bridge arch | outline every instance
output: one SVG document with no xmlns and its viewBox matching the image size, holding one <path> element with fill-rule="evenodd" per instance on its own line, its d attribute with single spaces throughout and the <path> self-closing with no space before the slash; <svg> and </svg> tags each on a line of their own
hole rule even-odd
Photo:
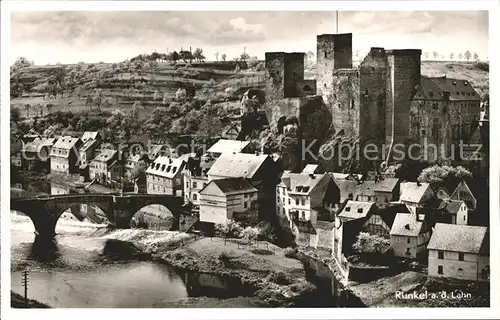
<svg viewBox="0 0 500 320">
<path fill-rule="evenodd" d="M 62 213 L 73 206 L 83 204 L 89 204 L 98 207 L 103 211 L 110 223 L 116 227 L 125 229 L 130 228 L 130 222 L 135 213 L 145 206 L 152 205 L 162 205 L 169 209 L 174 218 L 172 230 L 179 230 L 179 221 L 182 214 L 182 210 L 183 198 L 169 195 L 133 194 L 128 195 L 104 194 L 79 194 L 75 195 L 58 195 L 43 197 L 11 199 L 11 209 L 26 214 L 33 222 L 37 234 L 47 236 L 54 236 L 56 224 Z"/>
</svg>

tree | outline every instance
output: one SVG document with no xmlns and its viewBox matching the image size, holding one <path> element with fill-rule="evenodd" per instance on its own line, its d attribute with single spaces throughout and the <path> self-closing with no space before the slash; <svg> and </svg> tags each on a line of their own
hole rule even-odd
<svg viewBox="0 0 500 320">
<path fill-rule="evenodd" d="M 465 59 L 468 61 L 471 59 L 471 53 L 467 50 L 464 54 Z"/>
<path fill-rule="evenodd" d="M 224 52 L 221 57 L 222 61 L 225 62 L 226 62 L 226 60 L 227 56 Z"/>
<path fill-rule="evenodd" d="M 454 53 L 450 53 L 450 60 L 453 60 L 454 57 Z"/>
<path fill-rule="evenodd" d="M 230 220 L 225 224 L 216 224 L 215 226 L 215 230 L 225 238 L 238 238 L 243 230 L 239 223 L 234 221 L 235 220 Z"/>
<path fill-rule="evenodd" d="M 390 247 L 390 240 L 381 236 L 377 235 L 373 235 L 365 232 L 360 232 L 355 243 L 353 244 L 352 248 L 356 251 L 360 253 L 379 253 L 384 254 Z"/>
<path fill-rule="evenodd" d="M 26 113 L 26 117 L 29 118 L 30 116 L 30 112 L 31 108 L 32 108 L 30 104 L 25 104 L 24 106 Z"/>
<path fill-rule="evenodd" d="M 473 59 L 476 61 L 480 60 L 479 59 L 479 57 L 478 53 L 474 53 Z"/>
<path fill-rule="evenodd" d="M 463 56 L 462 52 L 461 54 L 460 52 L 457 57 L 458 57 L 459 60 L 462 60 Z"/>
<path fill-rule="evenodd" d="M 137 179 L 142 178 L 146 176 L 146 163 L 145 165 L 144 161 L 140 161 L 138 165 L 131 171 L 130 176 L 130 180 L 133 181 Z"/>
<path fill-rule="evenodd" d="M 219 52 L 217 52 L 214 54 L 216 58 L 217 63 L 218 62 Z"/>
<path fill-rule="evenodd" d="M 247 227 L 241 231 L 240 235 L 242 239 L 244 239 L 246 242 L 250 243 L 256 240 L 257 240 L 258 236 L 260 235 L 261 231 L 258 227 L 253 227 L 249 226 Z"/>
<path fill-rule="evenodd" d="M 18 57 L 11 67 L 10 70 L 12 72 L 16 71 L 22 68 L 33 66 L 32 62 L 28 61 L 29 60 L 25 57 Z"/>
<path fill-rule="evenodd" d="M 196 48 L 194 53 L 193 56 L 194 59 L 199 62 L 203 62 L 205 58 L 205 56 L 203 54 L 203 50 L 200 48 Z"/>
<path fill-rule="evenodd" d="M 104 97 L 102 92 L 101 89 L 96 89 L 94 95 L 94 101 L 97 107 L 97 110 L 100 111 L 101 111 L 100 107 L 101 107 L 103 101 L 103 97 Z"/>
<path fill-rule="evenodd" d="M 184 102 L 187 98 L 187 93 L 186 89 L 180 88 L 176 91 L 175 98 L 175 100 L 179 102 Z"/>
<path fill-rule="evenodd" d="M 424 183 L 429 183 L 435 190 L 444 184 L 456 184 L 458 181 L 470 179 L 472 177 L 472 173 L 463 167 L 461 166 L 454 167 L 448 166 L 444 166 L 435 165 L 423 169 L 418 178 L 418 181 Z"/>
<path fill-rule="evenodd" d="M 425 52 L 425 54 L 424 55 L 426 60 L 428 60 L 430 55 L 430 53 L 429 52 Z"/>
<path fill-rule="evenodd" d="M 19 121 L 21 117 L 21 114 L 19 108 L 15 107 L 11 107 L 10 111 L 10 115 L 11 121 L 18 125 Z"/>
<path fill-rule="evenodd" d="M 438 52 L 434 51 L 433 54 L 434 60 L 438 60 L 437 59 L 439 55 Z"/>
<path fill-rule="evenodd" d="M 179 52 L 179 56 L 186 64 L 189 61 L 191 63 L 194 57 L 190 51 L 183 50 Z"/>
<path fill-rule="evenodd" d="M 250 55 L 248 53 L 244 52 L 240 55 L 240 60 L 245 62 L 246 61 L 249 59 L 250 59 Z"/>
</svg>

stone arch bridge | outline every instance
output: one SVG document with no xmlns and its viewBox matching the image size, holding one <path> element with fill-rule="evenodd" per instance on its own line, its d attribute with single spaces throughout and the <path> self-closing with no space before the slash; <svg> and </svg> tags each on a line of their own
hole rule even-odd
<svg viewBox="0 0 500 320">
<path fill-rule="evenodd" d="M 121 195 L 113 194 L 69 194 L 65 195 L 58 195 L 40 196 L 28 198 L 11 198 L 11 210 L 19 211 L 27 215 L 33 221 L 37 235 L 55 237 L 55 227 L 60 216 L 67 210 L 76 205 L 85 204 L 95 206 L 101 209 L 105 214 L 111 225 L 117 228 L 125 229 L 130 227 L 130 222 L 135 213 L 145 206 L 152 205 L 162 205 L 169 209 L 174 217 L 174 222 L 172 226 L 172 230 L 178 230 L 180 218 L 182 212 L 183 198 L 169 195 L 141 194 L 125 194 Z"/>
</svg>

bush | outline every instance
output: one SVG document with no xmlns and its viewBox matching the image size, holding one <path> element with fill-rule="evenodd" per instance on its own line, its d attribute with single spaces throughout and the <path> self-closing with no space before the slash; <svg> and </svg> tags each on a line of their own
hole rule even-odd
<svg viewBox="0 0 500 320">
<path fill-rule="evenodd" d="M 483 71 L 488 72 L 489 72 L 489 63 L 487 62 L 477 62 L 475 65 L 476 68 Z"/>
<path fill-rule="evenodd" d="M 240 234 L 241 238 L 245 240 L 247 242 L 251 242 L 257 239 L 261 231 L 258 227 L 253 227 L 249 226 L 242 230 Z"/>
<path fill-rule="evenodd" d="M 243 230 L 239 223 L 232 220 L 225 224 L 217 224 L 215 225 L 215 229 L 218 233 L 226 238 L 239 238 Z"/>
<path fill-rule="evenodd" d="M 267 278 L 268 281 L 278 284 L 283 285 L 288 285 L 294 282 L 292 277 L 285 273 L 281 271 L 272 271 Z"/>
<path fill-rule="evenodd" d="M 390 247 L 390 240 L 380 236 L 376 235 L 372 235 L 365 232 L 361 232 L 357 237 L 357 241 L 354 243 L 352 248 L 356 251 L 362 253 L 385 253 Z"/>
<path fill-rule="evenodd" d="M 262 255 L 272 255 L 274 254 L 271 250 L 256 248 L 258 249 L 255 249 L 251 250 L 252 253 Z"/>
</svg>

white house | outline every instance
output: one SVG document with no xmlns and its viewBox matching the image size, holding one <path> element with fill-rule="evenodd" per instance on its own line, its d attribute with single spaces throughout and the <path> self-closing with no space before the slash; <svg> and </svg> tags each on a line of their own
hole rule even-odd
<svg viewBox="0 0 500 320">
<path fill-rule="evenodd" d="M 433 234 L 427 247 L 429 251 L 428 262 L 428 275 L 434 277 L 440 277 L 479 281 L 489 281 L 490 274 L 489 259 L 489 232 L 487 227 L 436 223 Z"/>
<path fill-rule="evenodd" d="M 154 194 L 164 194 L 182 196 L 183 190 L 183 175 L 182 173 L 185 166 L 185 161 L 179 158 L 175 159 L 164 156 L 160 156 L 154 160 L 146 170 L 146 175 L 147 193 Z"/>
<path fill-rule="evenodd" d="M 414 208 L 420 208 L 424 206 L 426 202 L 436 197 L 434 192 L 428 183 L 410 182 L 402 182 L 400 188 L 400 202 L 405 204 Z"/>
<path fill-rule="evenodd" d="M 425 215 L 412 213 L 397 213 L 390 232 L 391 244 L 395 256 L 405 258 L 416 259 L 420 258 L 425 251 L 431 235 L 431 229 L 428 223 Z"/>
<path fill-rule="evenodd" d="M 231 178 L 227 179 L 220 179 L 211 181 L 199 192 L 200 196 L 200 221 L 217 224 L 226 224 L 230 220 L 234 219 L 234 213 L 243 213 L 250 210 L 253 202 L 257 200 L 258 196 L 258 190 L 251 185 L 246 179 L 240 178 Z"/>
</svg>

